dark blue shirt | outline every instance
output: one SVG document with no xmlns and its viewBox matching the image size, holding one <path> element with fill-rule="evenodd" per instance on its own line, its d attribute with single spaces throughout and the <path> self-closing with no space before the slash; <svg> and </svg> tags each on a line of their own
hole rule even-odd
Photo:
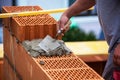
<svg viewBox="0 0 120 80">
<path fill-rule="evenodd" d="M 120 38 L 120 0 L 96 0 L 97 9 L 98 15 L 101 25 L 102 28 L 105 36 L 105 40 L 106 39 L 109 46 L 110 46 L 109 49 L 110 54 L 111 52 L 114 48 L 117 43 L 120 42 L 119 40 Z"/>
</svg>

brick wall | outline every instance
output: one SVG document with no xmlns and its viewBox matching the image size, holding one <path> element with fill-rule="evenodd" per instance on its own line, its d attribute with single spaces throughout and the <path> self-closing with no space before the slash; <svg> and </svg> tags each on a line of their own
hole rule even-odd
<svg viewBox="0 0 120 80">
<path fill-rule="evenodd" d="M 13 17 L 9 19 L 9 18 L 3 21 L 4 25 L 3 31 L 4 33 L 4 80 L 64 80 L 87 80 L 85 79 L 89 80 L 91 79 L 95 80 L 95 79 L 99 80 L 103 80 L 103 78 L 99 76 L 96 72 L 84 63 L 81 59 L 76 56 L 72 54 L 71 55 L 55 56 L 51 57 L 39 56 L 38 58 L 34 58 L 29 55 L 29 52 L 26 51 L 22 45 L 21 42 L 25 40 L 29 40 L 43 38 L 48 34 L 54 37 L 56 33 L 56 21 L 52 17 L 47 14 L 48 15 L 42 15 L 19 17 Z M 5 7 L 3 8 L 3 12 L 13 12 L 21 10 L 25 8 L 26 9 L 30 7 L 33 8 L 33 7 L 29 6 L 25 7 L 21 6 L 22 7 Z M 34 6 L 34 9 L 39 8 L 35 6 Z M 42 61 L 42 65 L 41 63 Z"/>
</svg>

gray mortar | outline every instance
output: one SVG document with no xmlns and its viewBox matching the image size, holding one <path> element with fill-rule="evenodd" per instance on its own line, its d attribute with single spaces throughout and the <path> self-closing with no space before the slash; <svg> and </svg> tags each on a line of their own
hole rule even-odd
<svg viewBox="0 0 120 80">
<path fill-rule="evenodd" d="M 71 50 L 70 49 L 65 46 L 67 45 L 65 45 L 63 40 L 54 40 L 56 41 L 61 45 L 53 50 L 50 50 L 47 52 L 43 50 L 40 46 L 38 46 L 41 42 L 43 39 L 34 39 L 36 40 L 29 41 L 27 40 L 22 42 L 22 43 L 24 47 L 29 53 L 32 57 L 37 57 L 41 55 L 42 56 L 59 56 L 71 54 Z"/>
</svg>

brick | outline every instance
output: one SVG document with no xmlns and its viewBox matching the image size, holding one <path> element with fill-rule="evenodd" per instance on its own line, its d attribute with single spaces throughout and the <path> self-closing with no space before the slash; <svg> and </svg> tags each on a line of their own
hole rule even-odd
<svg viewBox="0 0 120 80">
<path fill-rule="evenodd" d="M 47 35 L 49 34 L 50 35 L 53 37 L 56 35 L 56 30 L 53 29 L 57 29 L 56 26 L 57 28 L 56 23 L 57 22 L 52 19 L 54 18 L 40 18 L 36 19 L 34 16 L 34 20 L 32 17 L 32 19 L 28 17 L 24 18 L 17 19 L 19 18 L 14 18 L 12 22 L 12 26 L 11 29 L 13 33 L 18 39 L 18 40 L 22 41 L 21 42 L 25 40 L 29 40 L 43 38 Z"/>
<path fill-rule="evenodd" d="M 44 70 L 48 70 L 57 69 L 64 69 L 77 68 L 75 69 L 80 68 L 88 68 L 88 66 L 84 65 L 84 64 L 81 60 L 76 57 L 69 58 L 69 57 L 64 58 L 63 56 L 63 58 L 49 59 L 50 58 L 46 59 L 41 59 L 37 60 L 38 64 L 40 61 L 43 61 L 45 64 L 41 66 Z M 53 64 L 54 64 L 54 65 L 53 66 Z"/>
<path fill-rule="evenodd" d="M 41 10 L 43 9 L 38 6 L 16 6 L 18 7 L 14 6 L 3 6 L 2 9 L 2 13 L 9 13 L 14 12 L 18 12 L 31 11 L 36 11 Z M 12 18 L 4 18 L 3 21 L 3 25 L 8 28 L 12 27 L 11 26 L 11 24 Z"/>
<path fill-rule="evenodd" d="M 0 59 L 0 80 L 3 80 L 3 59 Z"/>
<path fill-rule="evenodd" d="M 50 70 L 46 71 L 50 76 L 52 79 L 53 80 L 104 80 L 99 76 L 97 76 L 95 72 L 88 68 L 80 68 L 74 69 L 76 68 L 73 68 L 69 69 L 65 69 L 61 70 L 63 69 L 55 70 Z"/>
<path fill-rule="evenodd" d="M 3 75 L 4 80 L 22 80 L 20 76 L 18 76 L 18 75 L 14 69 L 13 67 L 12 69 L 12 66 L 6 57 L 4 57 L 3 61 L 4 59 L 4 77 Z"/>
<path fill-rule="evenodd" d="M 7 28 L 3 27 L 3 48 L 4 52 L 11 61 L 12 63 L 12 54 L 11 54 L 13 50 L 12 47 L 13 44 L 12 39 L 12 35 L 11 37 L 10 33 Z"/>
<path fill-rule="evenodd" d="M 54 37 L 56 34 L 56 30 L 53 29 L 57 29 L 56 26 L 56 20 L 49 15 L 47 14 L 39 14 L 41 15 L 31 16 L 17 17 L 11 18 L 9 21 L 9 18 L 4 20 L 3 21 L 3 22 L 7 28 L 11 28 L 10 29 L 14 35 L 18 38 L 18 40 L 22 42 L 22 41 L 26 40 L 30 40 L 38 38 L 43 38 L 47 35 L 49 34 L 50 36 Z M 19 7 L 19 6 L 17 7 L 3 7 L 3 12 L 7 12 L 5 13 L 10 12 L 24 11 L 26 10 L 31 11 L 32 9 L 41 10 L 41 8 L 37 6 L 26 6 L 28 7 L 23 6 Z M 36 28 L 37 26 L 37 30 L 35 30 Z M 37 34 L 39 35 L 36 35 Z"/>
<path fill-rule="evenodd" d="M 11 28 L 10 29 L 14 35 L 18 38 L 18 40 L 22 42 L 22 41 L 26 40 L 30 40 L 38 38 L 43 38 L 47 35 L 49 34 L 50 35 L 53 37 L 54 37 L 56 33 L 55 34 L 56 29 L 54 32 L 52 28 L 57 29 L 55 28 L 56 26 L 56 22 L 50 15 L 46 14 L 42 14 L 40 15 L 32 16 L 18 17 L 10 18 L 10 19 L 8 18 L 4 20 L 3 21 L 3 22 L 7 28 Z M 30 6 L 24 7 L 26 6 L 23 6 L 19 7 L 3 7 L 3 12 L 12 12 L 23 11 L 27 10 L 31 11 L 32 9 L 33 8 L 37 10 L 41 10 L 41 8 L 37 6 Z M 37 26 L 37 30 L 35 30 L 36 28 Z M 37 34 L 39 35 L 34 35 Z"/>
</svg>

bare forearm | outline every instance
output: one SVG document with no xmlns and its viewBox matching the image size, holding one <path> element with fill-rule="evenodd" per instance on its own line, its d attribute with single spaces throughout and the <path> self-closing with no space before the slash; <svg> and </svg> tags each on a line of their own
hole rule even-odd
<svg viewBox="0 0 120 80">
<path fill-rule="evenodd" d="M 75 3 L 74 2 L 72 6 L 70 6 L 70 8 L 68 10 L 67 9 L 63 15 L 65 15 L 69 18 L 75 15 L 76 15 L 81 12 L 88 9 L 93 6 L 95 5 L 95 0 L 76 0 Z"/>
</svg>

